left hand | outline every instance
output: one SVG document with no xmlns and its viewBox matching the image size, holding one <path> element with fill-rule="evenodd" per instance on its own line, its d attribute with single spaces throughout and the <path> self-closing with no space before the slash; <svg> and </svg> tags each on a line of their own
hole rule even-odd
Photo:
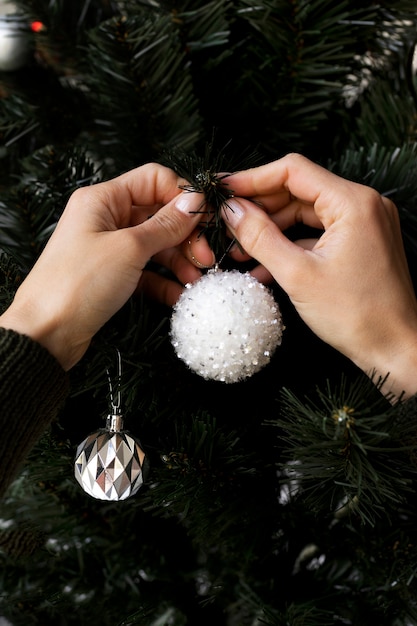
<svg viewBox="0 0 417 626">
<path fill-rule="evenodd" d="M 182 252 L 181 244 L 189 239 L 201 217 L 197 212 L 201 204 L 201 194 L 187 192 L 179 193 L 179 185 L 183 183 L 172 170 L 157 164 L 147 164 L 109 181 L 79 189 L 73 193 L 54 232 L 38 260 L 18 290 L 12 304 L 0 317 L 0 325 L 29 336 L 45 346 L 67 370 L 77 363 L 86 351 L 93 336 L 125 303 L 138 287 L 146 264 L 153 257 L 168 266 L 182 282 L 191 282 L 200 276 L 200 272 Z M 181 290 L 181 285 L 154 274 L 152 281 L 152 294 L 170 305 L 176 300 Z M 211 257 L 211 252 L 204 244 L 200 254 Z"/>
</svg>

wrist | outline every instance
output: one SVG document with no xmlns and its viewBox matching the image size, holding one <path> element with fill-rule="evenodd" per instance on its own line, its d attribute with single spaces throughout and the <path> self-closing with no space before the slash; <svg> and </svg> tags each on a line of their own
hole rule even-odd
<svg viewBox="0 0 417 626">
<path fill-rule="evenodd" d="M 392 348 L 385 346 L 376 354 L 355 361 L 360 368 L 377 383 L 381 382 L 381 391 L 388 396 L 394 402 L 400 398 L 406 399 L 417 393 L 417 330 L 413 331 L 409 330 L 402 338 L 401 341 L 397 341 Z"/>
<path fill-rule="evenodd" d="M 0 317 L 0 326 L 31 338 L 48 350 L 51 355 L 55 357 L 65 371 L 69 370 L 75 363 L 72 354 L 71 344 L 65 336 L 64 327 L 54 320 L 37 306 L 31 306 L 27 304 L 23 307 L 13 303 Z"/>
</svg>

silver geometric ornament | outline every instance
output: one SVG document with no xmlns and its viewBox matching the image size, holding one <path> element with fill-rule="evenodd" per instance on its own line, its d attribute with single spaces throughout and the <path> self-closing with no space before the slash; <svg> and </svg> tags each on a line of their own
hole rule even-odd
<svg viewBox="0 0 417 626">
<path fill-rule="evenodd" d="M 109 501 L 123 500 L 136 494 L 144 482 L 144 467 L 146 458 L 139 441 L 123 429 L 123 421 L 120 411 L 121 398 L 119 389 L 115 400 L 110 377 L 109 378 L 111 405 L 111 411 L 106 420 L 106 427 L 91 434 L 83 441 L 78 446 L 75 458 L 74 467 L 75 478 L 86 493 L 97 499 Z M 121 364 L 120 355 L 118 351 L 119 359 L 119 380 L 120 382 Z"/>
</svg>

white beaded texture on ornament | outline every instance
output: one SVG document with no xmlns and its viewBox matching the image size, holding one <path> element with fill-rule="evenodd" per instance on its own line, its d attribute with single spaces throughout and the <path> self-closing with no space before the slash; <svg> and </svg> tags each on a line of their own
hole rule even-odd
<svg viewBox="0 0 417 626">
<path fill-rule="evenodd" d="M 187 285 L 176 304 L 171 319 L 171 340 L 177 355 L 192 370 L 204 378 L 230 383 L 238 382 L 252 375 L 268 364 L 277 346 L 281 344 L 283 327 L 280 310 L 270 290 L 247 272 L 211 270 L 194 283 Z"/>
</svg>

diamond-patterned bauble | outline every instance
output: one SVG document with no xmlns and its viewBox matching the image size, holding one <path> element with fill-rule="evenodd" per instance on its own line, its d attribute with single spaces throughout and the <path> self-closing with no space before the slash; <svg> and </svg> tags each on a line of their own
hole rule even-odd
<svg viewBox="0 0 417 626">
<path fill-rule="evenodd" d="M 123 500 L 135 494 L 143 484 L 143 467 L 145 459 L 145 454 L 142 450 L 138 441 L 125 431 L 118 427 L 114 427 L 114 422 L 120 423 L 120 416 L 109 416 L 107 427 L 89 435 L 77 448 L 76 457 L 74 467 L 76 479 L 87 494 L 97 499 L 109 501 Z"/>
</svg>

